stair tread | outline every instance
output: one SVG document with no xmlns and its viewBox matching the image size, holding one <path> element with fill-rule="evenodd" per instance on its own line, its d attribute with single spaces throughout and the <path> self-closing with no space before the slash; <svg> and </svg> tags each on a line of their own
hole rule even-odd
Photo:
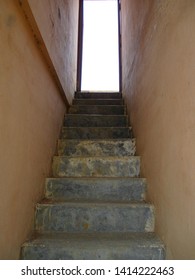
<svg viewBox="0 0 195 280">
<path fill-rule="evenodd" d="M 92 260 L 99 259 L 121 260 L 128 259 L 165 259 L 165 249 L 161 240 L 152 233 L 130 233 L 126 232 L 120 233 L 113 232 L 107 233 L 97 233 L 72 233 L 38 234 L 31 240 L 23 244 L 22 253 L 23 259 L 77 259 L 83 260 L 88 259 Z"/>
</svg>

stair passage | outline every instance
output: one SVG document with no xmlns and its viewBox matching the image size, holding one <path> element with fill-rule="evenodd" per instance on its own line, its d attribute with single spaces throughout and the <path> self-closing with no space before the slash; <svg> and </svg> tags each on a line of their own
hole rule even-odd
<svg viewBox="0 0 195 280">
<path fill-rule="evenodd" d="M 53 158 L 53 178 L 47 178 L 45 186 L 45 199 L 36 205 L 35 222 L 35 231 L 32 239 L 24 243 L 21 249 L 21 259 L 62 259 L 66 260 L 81 259 L 130 259 L 165 259 L 165 249 L 163 244 L 154 232 L 154 206 L 145 202 L 146 184 L 146 179 L 140 177 L 140 157 L 135 156 L 136 148 L 136 143 L 131 129 L 128 125 L 128 118 L 126 114 L 126 109 L 121 93 L 100 93 L 76 92 L 73 103 L 64 119 L 64 124 L 58 144 L 58 155 Z"/>
</svg>

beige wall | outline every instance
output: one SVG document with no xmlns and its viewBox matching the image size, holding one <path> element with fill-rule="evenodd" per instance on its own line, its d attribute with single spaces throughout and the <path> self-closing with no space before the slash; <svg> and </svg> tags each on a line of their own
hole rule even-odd
<svg viewBox="0 0 195 280">
<path fill-rule="evenodd" d="M 20 246 L 31 233 L 33 228 L 34 210 L 35 203 L 42 198 L 45 177 L 50 176 L 51 163 L 52 157 L 55 152 L 56 142 L 59 135 L 65 109 L 65 104 L 60 94 L 60 90 L 55 80 L 52 75 L 44 58 L 34 39 L 32 32 L 17 1 L 7 0 L 5 1 L 0 1 L 0 52 L 1 59 L 0 68 L 0 146 L 1 150 L 0 165 L 0 196 L 1 198 L 0 209 L 1 216 L 0 221 L 0 259 L 18 259 L 20 251 Z M 53 52 L 60 45 L 61 51 L 63 51 L 64 37 L 61 43 L 61 34 L 55 34 L 54 38 L 49 38 L 51 44 L 51 40 L 58 38 L 55 47 L 51 46 Z M 43 7 L 37 4 L 45 1 L 34 1 L 38 6 L 33 9 L 41 9 L 39 17 L 43 16 L 42 29 L 46 24 Z M 71 78 L 63 81 L 65 90 L 74 86 Z M 71 67 L 68 62 L 60 66 L 62 71 L 67 72 Z M 54 66 L 60 59 L 61 52 L 58 57 L 52 57 L 54 60 Z M 45 32 L 49 33 L 51 26 L 45 26 Z M 73 40 L 66 36 L 66 40 Z M 51 8 L 53 7 L 48 6 L 47 11 Z M 63 10 L 61 14 L 63 19 Z M 45 43 L 49 44 L 49 40 Z"/>
<path fill-rule="evenodd" d="M 195 259 L 195 174 L 194 170 L 195 162 L 195 56 L 195 0 L 161 0 L 157 1 L 151 0 L 122 0 L 123 62 L 123 90 L 127 101 L 134 133 L 137 138 L 137 149 L 142 158 L 142 175 L 147 177 L 149 183 L 148 198 L 156 205 L 156 230 L 167 246 L 167 259 Z"/>
<path fill-rule="evenodd" d="M 69 103 L 71 103 L 76 86 L 77 53 L 78 27 L 79 0 L 56 0 L 58 1 L 50 0 L 19 0 L 21 6 L 33 30 L 39 46 L 47 60 L 52 71 L 61 88 L 63 94 Z"/>
</svg>

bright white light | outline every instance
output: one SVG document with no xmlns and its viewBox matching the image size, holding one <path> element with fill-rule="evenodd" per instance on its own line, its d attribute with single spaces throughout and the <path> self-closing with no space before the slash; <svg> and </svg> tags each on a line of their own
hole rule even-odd
<svg viewBox="0 0 195 280">
<path fill-rule="evenodd" d="M 119 91 L 119 56 L 118 33 L 118 7 L 117 0 L 105 1 L 96 1 L 84 1 L 84 16 L 83 51 L 82 74 L 81 90 L 98 91 Z"/>
</svg>

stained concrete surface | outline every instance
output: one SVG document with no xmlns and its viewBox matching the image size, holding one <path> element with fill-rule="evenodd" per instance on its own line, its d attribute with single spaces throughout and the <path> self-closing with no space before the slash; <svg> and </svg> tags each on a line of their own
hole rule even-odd
<svg viewBox="0 0 195 280">
<path fill-rule="evenodd" d="M 136 149 L 136 143 L 135 139 L 122 139 L 92 140 L 71 140 L 67 139 L 65 140 L 59 140 L 58 143 L 58 155 L 61 156 L 131 156 L 135 155 Z"/>
</svg>

